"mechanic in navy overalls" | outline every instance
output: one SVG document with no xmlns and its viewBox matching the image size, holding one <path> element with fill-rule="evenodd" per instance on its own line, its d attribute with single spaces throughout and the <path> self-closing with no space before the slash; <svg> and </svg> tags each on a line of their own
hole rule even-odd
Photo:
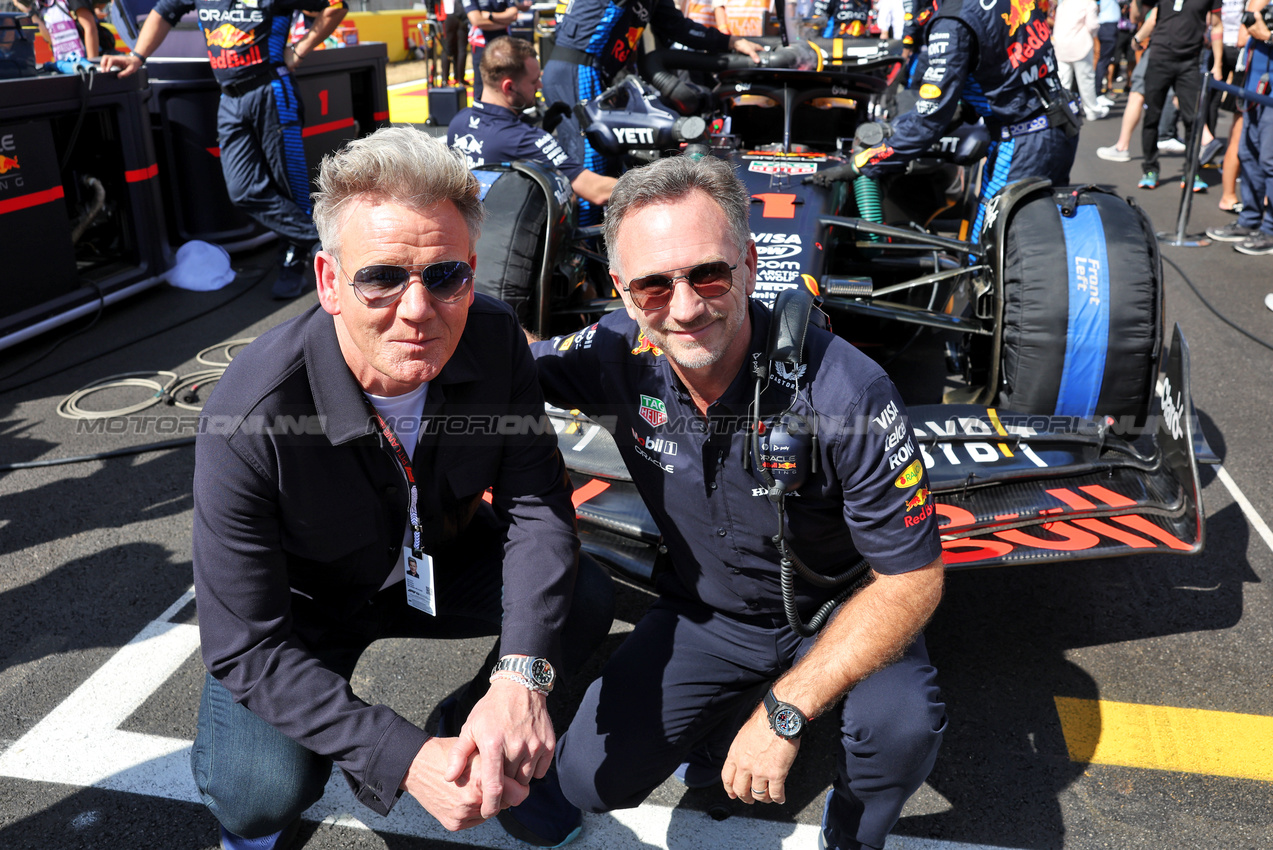
<svg viewBox="0 0 1273 850">
<path fill-rule="evenodd" d="M 523 39 L 510 36 L 495 41 L 484 53 L 477 71 L 486 82 L 481 100 L 457 113 L 448 126 L 447 144 L 463 154 L 470 169 L 476 169 L 484 165 L 525 160 L 538 162 L 561 171 L 579 198 L 598 205 L 606 203 L 616 178 L 597 174 L 585 168 L 580 160 L 572 158 L 552 134 L 523 120 L 523 111 L 534 106 L 541 82 L 541 70 L 532 44 Z"/>
<path fill-rule="evenodd" d="M 550 106 L 558 102 L 573 105 L 596 97 L 613 82 L 619 71 L 635 63 L 636 53 L 645 27 L 649 25 L 660 38 L 694 49 L 717 53 L 732 49 L 756 59 L 761 51 L 759 44 L 737 36 L 729 36 L 714 28 L 702 26 L 685 17 L 672 0 L 571 0 L 558 7 L 554 46 L 543 69 L 543 91 L 545 102 Z M 570 155 L 598 174 L 613 174 L 613 164 L 588 144 L 572 111 L 554 131 Z M 600 221 L 600 210 L 587 203 L 580 203 L 580 224 L 594 224 Z"/>
<path fill-rule="evenodd" d="M 767 363 L 771 312 L 751 295 L 758 257 L 749 230 L 750 195 L 726 160 L 669 157 L 621 176 L 606 208 L 607 254 L 625 305 L 582 332 L 531 345 L 546 399 L 608 423 L 628 473 L 660 531 L 664 564 L 655 581 L 659 595 L 592 684 L 559 744 L 553 770 L 522 804 L 500 815 L 546 847 L 570 833 L 579 817 L 549 816 L 557 796 L 590 813 L 637 806 L 674 772 L 690 787 L 718 787 L 745 803 L 782 803 L 806 719 L 823 713 L 838 728 L 835 779 L 823 809 L 823 846 L 845 850 L 883 847 L 906 801 L 930 774 L 945 727 L 945 714 L 921 630 L 939 601 L 943 579 L 940 539 L 925 468 L 898 392 L 882 369 L 838 336 L 810 326 L 803 364 Z M 873 580 L 838 606 L 839 593 L 795 576 L 792 600 L 802 621 L 824 604 L 830 622 L 803 634 L 785 615 L 778 528 L 788 546 L 819 574 L 839 575 L 864 556 Z M 759 447 L 745 466 L 752 425 L 759 419 L 770 434 L 785 415 L 802 418 L 819 436 L 802 451 Z M 805 480 L 780 499 L 756 471 L 758 463 L 783 475 L 802 469 Z M 756 365 L 770 366 L 755 411 Z"/>
<path fill-rule="evenodd" d="M 1034 0 L 942 0 L 929 26 L 926 43 L 927 67 L 922 73 L 916 106 L 892 122 L 892 134 L 880 145 L 854 154 L 854 163 L 863 175 L 874 178 L 886 170 L 881 164 L 918 158 L 936 142 L 956 118 L 962 101 L 989 126 L 993 139 L 983 170 L 981 200 L 971 232 L 971 241 L 978 242 L 987 201 L 1008 183 L 1027 177 L 1046 177 L 1055 185 L 1067 185 L 1078 142 L 1078 102 L 1060 86 L 1045 12 Z"/>
<path fill-rule="evenodd" d="M 298 297 L 313 286 L 313 256 L 321 246 L 311 216 L 308 167 L 302 145 L 303 108 L 290 72 L 334 31 L 348 8 L 341 0 L 158 0 L 145 22 L 131 55 L 103 57 L 102 70 L 118 69 L 121 77 L 137 72 L 186 12 L 195 11 L 205 39 L 213 74 L 222 91 L 217 121 L 219 156 L 230 199 L 242 211 L 283 239 L 282 266 L 272 292 L 278 298 Z M 293 10 L 321 12 L 307 34 L 293 46 L 287 43 Z"/>
</svg>

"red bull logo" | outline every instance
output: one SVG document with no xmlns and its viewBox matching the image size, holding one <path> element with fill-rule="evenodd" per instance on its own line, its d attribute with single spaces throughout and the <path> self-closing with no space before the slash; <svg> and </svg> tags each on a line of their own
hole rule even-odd
<svg viewBox="0 0 1273 850">
<path fill-rule="evenodd" d="M 234 49 L 243 45 L 250 44 L 253 40 L 253 32 L 241 30 L 232 24 L 226 23 L 204 32 L 208 47 L 217 47 L 223 49 Z"/>
<path fill-rule="evenodd" d="M 886 159 L 894 154 L 894 149 L 884 143 L 877 146 L 863 150 L 854 154 L 853 159 L 855 164 L 859 169 L 867 165 L 878 163 Z"/>
<path fill-rule="evenodd" d="M 1035 8 L 1035 0 L 1010 0 L 1010 11 L 1001 15 L 1009 29 L 1009 35 L 1015 35 L 1019 27 L 1029 21 Z"/>
<path fill-rule="evenodd" d="M 20 168 L 18 159 L 0 154 L 0 174 L 4 174 L 12 170 L 16 170 Z"/>
<path fill-rule="evenodd" d="M 1023 39 L 1009 44 L 1007 52 L 1011 65 L 1014 69 L 1031 59 L 1040 48 L 1049 43 L 1051 30 L 1045 20 L 1040 19 L 1027 24 Z M 1046 76 L 1046 68 L 1040 68 L 1040 77 Z"/>
<path fill-rule="evenodd" d="M 906 500 L 905 507 L 907 512 L 917 507 L 923 506 L 926 502 L 930 493 L 929 489 L 925 488 L 920 488 L 911 499 Z"/>
<path fill-rule="evenodd" d="M 611 55 L 620 62 L 626 63 L 631 56 L 644 30 L 644 26 L 629 28 L 625 36 L 616 38 L 610 51 Z"/>
<path fill-rule="evenodd" d="M 632 355 L 640 355 L 648 352 L 655 356 L 662 356 L 663 351 L 649 340 L 645 336 L 643 332 L 638 336 L 638 345 L 630 351 Z"/>
</svg>

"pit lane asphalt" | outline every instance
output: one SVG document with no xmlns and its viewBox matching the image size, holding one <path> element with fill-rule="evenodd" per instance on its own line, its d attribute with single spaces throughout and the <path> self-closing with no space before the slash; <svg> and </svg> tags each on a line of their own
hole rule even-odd
<svg viewBox="0 0 1273 850">
<path fill-rule="evenodd" d="M 1199 557 L 1157 556 L 951 574 L 944 603 L 928 633 L 951 720 L 933 776 L 908 805 L 888 847 L 933 849 L 978 846 L 1048 850 L 1102 848 L 1267 848 L 1273 846 L 1273 782 L 1074 762 L 1069 759 L 1054 698 L 1063 697 L 1273 716 L 1269 582 L 1273 557 L 1213 468 L 1203 468 L 1207 548 Z M 104 461 L 0 473 L 0 756 L 69 698 L 189 588 L 192 451 L 187 448 Z M 39 379 L 0 395 L 0 463 L 81 455 L 182 436 L 187 425 L 151 426 L 143 433 L 90 433 L 54 414 L 58 400 L 91 381 L 126 371 L 166 369 L 187 375 L 200 348 L 255 335 L 312 305 L 313 295 L 282 305 L 269 299 L 272 248 L 235 259 L 240 278 L 221 292 L 197 294 L 161 287 L 108 309 L 97 324 L 30 366 L 69 327 L 0 354 L 0 389 Z M 0 776 L 0 848 L 210 848 L 216 846 L 216 823 L 191 797 L 188 775 L 177 770 L 135 793 L 58 781 Z M 1273 354 L 1219 321 L 1169 266 L 1166 270 L 1168 322 L 1182 325 L 1192 349 L 1192 391 L 1204 431 L 1234 481 L 1264 518 L 1273 518 L 1273 462 L 1267 450 L 1273 382 Z M 748 808 L 713 790 L 687 792 L 668 782 L 630 819 L 590 818 L 579 848 L 807 846 L 831 775 L 829 723 L 818 722 L 804 742 L 785 806 Z M 469 677 L 488 647 L 487 641 L 428 646 L 386 642 L 374 646 L 355 673 L 355 690 L 426 724 L 436 703 Z M 1225 244 L 1201 248 L 1163 247 L 1223 315 L 1273 345 L 1273 315 L 1262 306 L 1273 287 L 1273 259 L 1241 256 Z M 1098 160 L 1094 150 L 1117 136 L 1118 112 L 1084 128 L 1073 181 L 1110 185 L 1144 206 L 1159 229 L 1175 231 L 1181 156 L 1163 157 L 1164 186 L 1153 192 L 1135 190 L 1139 164 Z M 117 728 L 158 738 L 192 740 L 201 676 L 197 655 L 186 655 L 129 709 Z M 399 834 L 366 810 L 350 809 L 371 831 L 333 821 L 304 823 L 298 845 L 308 848 L 428 848 L 450 846 L 444 839 Z M 50 777 L 91 758 L 128 760 L 128 753 L 104 754 L 97 707 L 128 696 L 106 688 L 61 726 L 89 731 L 50 750 L 34 773 Z M 1210 193 L 1196 197 L 1190 232 L 1232 220 L 1217 209 L 1219 171 L 1207 170 Z M 642 590 L 621 586 L 619 620 L 602 657 L 649 602 Z M 502 845 L 502 832 L 490 825 L 453 841 Z M 578 686 L 553 701 L 563 723 L 578 697 Z M 102 407 L 135 400 L 136 394 L 94 399 Z M 195 622 L 188 604 L 169 618 L 178 624 Z M 1253 757 L 1273 746 L 1267 740 L 1249 741 Z M 1182 749 L 1198 746 L 1194 738 L 1171 741 Z"/>
</svg>

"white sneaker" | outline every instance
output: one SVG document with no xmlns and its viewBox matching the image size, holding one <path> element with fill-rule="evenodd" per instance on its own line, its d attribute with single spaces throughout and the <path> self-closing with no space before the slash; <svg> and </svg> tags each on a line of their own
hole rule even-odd
<svg viewBox="0 0 1273 850">
<path fill-rule="evenodd" d="M 1096 102 L 1098 105 L 1107 109 L 1116 105 L 1116 101 L 1106 95 L 1102 94 L 1096 98 Z"/>
<path fill-rule="evenodd" d="M 1129 150 L 1120 150 L 1115 146 L 1099 147 L 1096 152 L 1099 158 L 1110 161 L 1119 162 L 1128 162 L 1131 158 Z"/>
<path fill-rule="evenodd" d="M 1269 310 L 1273 311 L 1273 293 L 1266 294 L 1266 296 L 1264 301 L 1265 305 Z"/>
<path fill-rule="evenodd" d="M 1186 145 L 1177 139 L 1173 138 L 1161 139 L 1157 141 L 1157 148 L 1160 153 L 1179 154 L 1183 154 L 1186 149 Z"/>
<path fill-rule="evenodd" d="M 1086 121 L 1094 121 L 1106 118 L 1109 114 L 1109 108 L 1105 107 L 1091 109 L 1085 108 L 1084 112 Z"/>
</svg>

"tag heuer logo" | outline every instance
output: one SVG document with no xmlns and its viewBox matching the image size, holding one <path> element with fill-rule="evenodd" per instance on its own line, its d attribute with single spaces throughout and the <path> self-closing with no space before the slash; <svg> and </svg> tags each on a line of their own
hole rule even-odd
<svg viewBox="0 0 1273 850">
<path fill-rule="evenodd" d="M 653 427 L 657 427 L 667 422 L 667 410 L 663 401 L 652 396 L 641 395 L 641 405 L 638 414 Z"/>
</svg>

